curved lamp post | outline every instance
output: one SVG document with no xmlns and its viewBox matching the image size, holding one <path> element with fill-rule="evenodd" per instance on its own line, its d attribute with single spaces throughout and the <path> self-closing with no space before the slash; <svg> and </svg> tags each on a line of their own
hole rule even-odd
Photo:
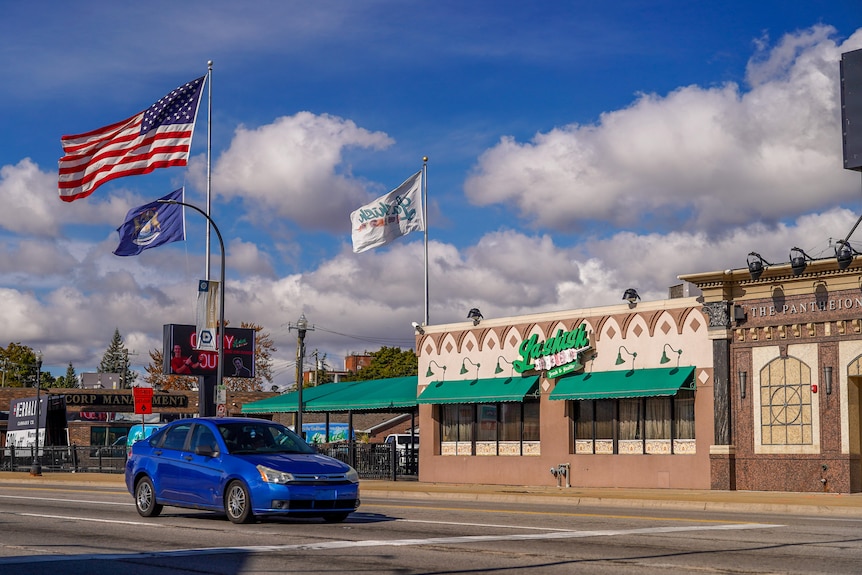
<svg viewBox="0 0 862 575">
<path fill-rule="evenodd" d="M 217 332 L 218 355 L 217 366 L 217 378 L 216 385 L 220 387 L 223 383 L 224 363 L 224 346 L 225 326 L 224 317 L 225 295 L 225 251 L 222 236 L 216 224 L 208 214 L 194 205 L 175 200 L 169 200 L 159 199 L 158 203 L 173 204 L 185 206 L 194 209 L 206 218 L 216 233 L 219 243 L 221 254 L 220 284 L 219 324 Z M 202 410 L 206 412 L 207 408 L 201 405 Z M 207 261 L 211 255 L 207 252 Z"/>
</svg>

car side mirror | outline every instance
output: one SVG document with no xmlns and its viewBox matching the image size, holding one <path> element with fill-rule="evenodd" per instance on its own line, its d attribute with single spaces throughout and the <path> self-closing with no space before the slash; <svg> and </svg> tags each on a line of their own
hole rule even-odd
<svg viewBox="0 0 862 575">
<path fill-rule="evenodd" d="M 199 445 L 195 447 L 194 454 L 208 457 L 212 457 L 218 454 L 218 451 L 209 445 Z"/>
</svg>

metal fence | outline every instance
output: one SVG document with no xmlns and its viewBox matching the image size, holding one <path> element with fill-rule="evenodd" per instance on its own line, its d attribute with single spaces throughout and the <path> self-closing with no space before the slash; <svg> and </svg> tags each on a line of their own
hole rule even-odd
<svg viewBox="0 0 862 575">
<path fill-rule="evenodd" d="M 356 469 L 361 479 L 406 480 L 418 479 L 418 451 L 409 449 L 405 450 L 397 450 L 395 444 L 381 444 L 354 442 L 323 444 L 315 446 L 318 452 L 349 464 Z M 126 460 L 126 447 L 94 446 L 49 446 L 40 448 L 39 463 L 43 472 L 102 473 L 123 473 Z M 35 447 L 22 448 L 7 447 L 0 452 L 0 471 L 29 471 L 33 465 L 35 457 Z"/>
<path fill-rule="evenodd" d="M 31 446 L 23 448 L 7 447 L 0 454 L 0 469 L 7 471 L 28 471 L 36 459 L 40 465 L 43 472 L 81 472 L 104 473 L 123 473 L 126 460 L 126 448 L 122 447 L 60 446 L 41 447 L 38 460 L 35 456 L 35 447 Z"/>
<path fill-rule="evenodd" d="M 384 480 L 413 479 L 418 478 L 418 451 L 414 449 L 398 450 L 395 444 L 363 443 L 354 441 L 332 444 L 322 444 L 317 446 L 318 452 L 347 463 L 353 467 L 362 479 L 380 479 Z"/>
</svg>

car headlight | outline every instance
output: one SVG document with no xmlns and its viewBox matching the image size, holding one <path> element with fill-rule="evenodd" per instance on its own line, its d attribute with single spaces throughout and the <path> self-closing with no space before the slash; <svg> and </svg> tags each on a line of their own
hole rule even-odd
<svg viewBox="0 0 862 575">
<path fill-rule="evenodd" d="M 262 465 L 257 465 L 257 468 L 264 482 L 280 484 L 286 484 L 294 481 L 294 477 L 291 473 L 279 471 Z"/>
<path fill-rule="evenodd" d="M 351 467 L 347 473 L 345 474 L 345 478 L 352 483 L 358 483 L 359 481 L 359 476 L 356 470 Z"/>
</svg>

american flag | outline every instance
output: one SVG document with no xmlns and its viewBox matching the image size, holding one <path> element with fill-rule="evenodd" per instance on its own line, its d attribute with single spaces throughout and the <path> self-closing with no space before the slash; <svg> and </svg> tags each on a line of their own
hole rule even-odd
<svg viewBox="0 0 862 575">
<path fill-rule="evenodd" d="M 115 178 L 149 173 L 157 168 L 187 165 L 197 111 L 203 91 L 206 75 L 177 88 L 144 111 L 128 119 L 84 134 L 63 136 L 61 141 L 65 155 L 59 160 L 59 191 L 60 199 L 67 202 L 86 197 L 102 184 Z"/>
</svg>

